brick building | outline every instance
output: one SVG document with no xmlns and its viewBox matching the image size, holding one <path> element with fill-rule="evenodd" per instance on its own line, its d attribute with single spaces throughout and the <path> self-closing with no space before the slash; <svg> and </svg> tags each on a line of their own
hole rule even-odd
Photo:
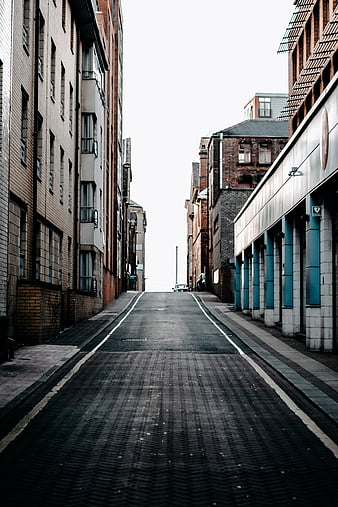
<svg viewBox="0 0 338 507">
<path fill-rule="evenodd" d="M 124 216 L 123 225 L 123 251 L 122 255 L 123 265 L 123 277 L 122 286 L 124 291 L 128 290 L 129 286 L 129 282 L 130 268 L 129 264 L 130 238 L 129 204 L 131 199 L 130 194 L 130 190 L 132 179 L 131 154 L 131 138 L 123 139 L 123 166 L 122 164 L 123 172 L 123 218 Z"/>
<path fill-rule="evenodd" d="M 253 190 L 260 182 L 267 170 L 277 157 L 287 142 L 287 121 L 262 120 L 247 120 L 216 133 L 211 136 L 208 146 L 209 194 L 208 208 L 209 231 L 209 251 L 213 255 L 209 255 L 208 280 L 210 289 L 220 297 L 223 302 L 234 302 L 234 251 L 233 220 Z"/>
<path fill-rule="evenodd" d="M 7 283 L 8 279 L 7 266 L 8 244 L 8 217 L 9 167 L 9 142 L 10 108 L 11 84 L 11 37 L 12 11 L 10 2 L 1 2 L 0 7 L 0 45 L 1 49 L 0 62 L 0 179 L 1 183 L 0 188 L 0 361 L 7 358 L 7 327 L 8 323 L 7 314 Z"/>
<path fill-rule="evenodd" d="M 299 0 L 295 3 L 295 10 L 280 47 L 280 51 L 289 51 L 289 99 L 282 115 L 289 120 L 290 140 L 257 189 L 256 188 L 235 219 L 236 297 L 236 308 L 269 326 L 279 326 L 285 336 L 302 336 L 311 351 L 337 351 L 338 345 L 338 290 L 338 212 L 337 199 L 338 187 L 337 150 L 338 50 L 338 2 L 331 0 Z"/>
<path fill-rule="evenodd" d="M 142 207 L 133 201 L 130 201 L 128 208 L 129 236 L 129 267 L 128 271 L 129 275 L 129 289 L 133 290 L 144 291 L 145 289 L 145 238 L 147 222 L 146 213 Z"/>
<path fill-rule="evenodd" d="M 118 268 L 122 237 L 120 233 L 121 209 L 117 195 L 122 179 L 121 99 L 122 49 L 122 25 L 119 2 L 81 0 L 41 2 L 14 0 L 12 38 L 12 96 L 11 105 L 8 243 L 8 304 L 9 334 L 21 342 L 37 343 L 66 326 L 101 309 L 105 302 L 119 294 L 121 283 L 114 282 L 122 270 Z M 103 281 L 103 266 L 113 274 L 111 279 Z M 115 259 L 115 268 L 111 267 L 109 258 Z"/>
<path fill-rule="evenodd" d="M 204 287 L 208 263 L 208 211 L 207 200 L 208 196 L 207 183 L 207 152 L 208 138 L 202 138 L 200 144 L 200 163 L 192 163 L 192 169 L 191 190 L 190 199 L 186 201 L 187 217 L 187 282 L 190 289 L 193 290 Z"/>
<path fill-rule="evenodd" d="M 287 121 L 255 119 L 244 121 L 214 134 L 209 138 L 202 138 L 200 142 L 200 163 L 193 167 L 191 193 L 190 199 L 186 202 L 188 226 L 187 255 L 188 284 L 193 291 L 199 288 L 198 281 L 203 280 L 203 285 L 216 294 L 225 302 L 234 302 L 234 281 L 235 275 L 233 225 L 233 220 L 254 189 L 261 180 L 272 163 L 277 157 L 287 142 Z"/>
<path fill-rule="evenodd" d="M 102 20 L 101 24 L 104 28 L 105 39 L 105 50 L 108 56 L 109 66 L 105 76 L 105 149 L 103 173 L 104 181 L 104 225 L 103 288 L 103 301 L 105 305 L 119 295 L 126 287 L 124 281 L 124 243 L 127 239 L 124 234 L 124 221 L 126 217 L 123 202 L 123 170 L 122 166 L 123 152 L 122 127 L 122 93 L 123 71 L 123 23 L 121 5 L 120 0 L 98 0 L 98 5 L 101 12 Z"/>
</svg>

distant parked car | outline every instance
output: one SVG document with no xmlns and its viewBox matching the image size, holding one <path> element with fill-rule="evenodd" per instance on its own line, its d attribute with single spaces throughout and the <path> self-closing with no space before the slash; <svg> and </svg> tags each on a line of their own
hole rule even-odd
<svg viewBox="0 0 338 507">
<path fill-rule="evenodd" d="M 188 291 L 188 287 L 187 284 L 175 284 L 175 287 L 173 289 L 174 292 L 184 292 Z"/>
</svg>

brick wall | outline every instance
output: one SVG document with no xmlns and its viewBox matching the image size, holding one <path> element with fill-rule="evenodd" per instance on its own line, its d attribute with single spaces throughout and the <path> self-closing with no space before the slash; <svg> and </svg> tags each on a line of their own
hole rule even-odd
<svg viewBox="0 0 338 507">
<path fill-rule="evenodd" d="M 53 336 L 57 335 L 63 328 L 68 327 L 83 319 L 95 314 L 99 309 L 95 297 L 87 295 L 71 290 L 67 291 L 63 291 L 59 288 L 48 284 L 19 280 L 17 288 L 17 308 L 16 331 L 15 339 L 18 343 L 31 344 L 38 344 Z"/>
<path fill-rule="evenodd" d="M 234 252 L 234 233 L 233 220 L 248 198 L 253 190 L 249 189 L 223 189 L 220 194 L 213 211 L 213 223 L 209 226 L 213 233 L 213 263 L 212 268 L 213 272 L 219 269 L 219 282 L 212 284 L 213 291 L 225 302 L 233 302 L 234 298 L 233 283 L 233 266 L 229 265 L 233 262 Z M 210 279 L 213 280 L 213 275 Z"/>
<path fill-rule="evenodd" d="M 227 185 L 232 188 L 256 186 L 257 184 L 277 157 L 285 143 L 285 138 L 274 139 L 236 138 L 223 138 L 223 169 L 222 173 L 223 179 L 222 185 L 225 189 Z M 238 150 L 239 144 L 249 144 L 251 147 L 251 159 L 250 163 L 239 163 L 239 159 Z M 259 163 L 259 148 L 261 143 L 266 144 L 271 148 L 271 164 L 266 164 Z M 242 176 L 251 174 L 252 178 L 252 184 L 241 183 Z"/>
<path fill-rule="evenodd" d="M 16 339 L 19 343 L 32 344 L 37 344 L 56 334 L 60 331 L 62 291 L 51 287 L 43 286 L 37 283 L 25 281 L 19 281 L 17 288 L 17 311 L 16 334 Z"/>
</svg>

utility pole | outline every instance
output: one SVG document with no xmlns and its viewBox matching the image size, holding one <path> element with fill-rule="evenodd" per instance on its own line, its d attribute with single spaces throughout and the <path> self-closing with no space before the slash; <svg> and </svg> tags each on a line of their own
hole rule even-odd
<svg viewBox="0 0 338 507">
<path fill-rule="evenodd" d="M 176 246 L 176 279 L 175 277 L 176 282 L 175 282 L 177 285 L 178 281 L 178 246 Z"/>
</svg>

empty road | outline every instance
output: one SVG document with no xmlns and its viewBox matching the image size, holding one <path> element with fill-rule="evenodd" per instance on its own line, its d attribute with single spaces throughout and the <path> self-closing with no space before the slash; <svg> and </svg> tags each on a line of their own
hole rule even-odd
<svg viewBox="0 0 338 507">
<path fill-rule="evenodd" d="M 7 507 L 98 506 L 203 506 L 338 506 L 338 455 L 334 432 L 328 435 L 324 427 L 318 428 L 293 399 L 291 386 L 280 383 L 241 341 L 207 313 L 194 295 L 187 293 L 143 293 L 131 308 L 114 321 L 51 379 L 29 397 L 2 425 L 0 437 L 0 504 Z"/>
</svg>

